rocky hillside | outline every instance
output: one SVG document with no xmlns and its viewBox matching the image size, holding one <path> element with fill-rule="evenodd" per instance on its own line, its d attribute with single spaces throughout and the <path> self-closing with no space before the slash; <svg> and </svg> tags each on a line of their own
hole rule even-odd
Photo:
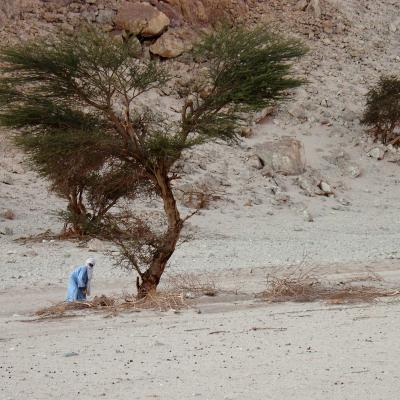
<svg viewBox="0 0 400 400">
<path fill-rule="evenodd" d="M 268 1 L 232 1 L 220 11 L 249 24 L 264 23 L 290 35 L 300 37 L 310 46 L 310 52 L 296 67 L 299 74 L 307 78 L 308 84 L 295 92 L 292 100 L 273 110 L 266 110 L 249 123 L 241 145 L 228 149 L 223 145 L 208 144 L 186 155 L 187 163 L 182 167 L 191 172 L 190 177 L 180 182 L 181 188 L 202 187 L 215 199 L 200 215 L 193 218 L 187 229 L 193 239 L 179 247 L 172 261 L 172 266 L 191 269 L 251 268 L 268 265 L 290 264 L 307 257 L 311 264 L 368 262 L 400 257 L 397 244 L 400 239 L 399 211 L 400 183 L 399 175 L 400 153 L 398 149 L 378 145 L 369 139 L 360 123 L 366 90 L 380 75 L 400 71 L 400 3 L 393 0 L 329 0 L 321 1 L 272 0 Z M 192 33 L 215 21 L 209 7 L 212 1 L 153 1 L 145 3 L 101 0 L 77 1 L 8 0 L 2 2 L 1 31 L 3 41 L 43 34 L 57 28 L 72 29 L 87 19 L 118 37 L 123 37 L 125 30 L 138 34 L 147 56 L 152 53 L 155 58 L 164 41 L 180 54 L 188 47 L 166 39 L 180 31 Z M 64 206 L 62 201 L 47 191 L 47 185 L 22 162 L 23 157 L 9 142 L 6 132 L 2 132 L 0 144 L 1 159 L 0 164 L 0 211 L 11 209 L 16 216 L 9 219 L 5 213 L 0 219 L 1 244 L 6 254 L 5 263 L 14 266 L 4 271 L 3 286 L 19 285 L 18 276 L 45 280 L 54 263 L 61 263 L 59 274 L 63 280 L 66 267 L 80 261 L 82 249 L 72 244 L 46 242 L 27 246 L 17 245 L 13 239 L 35 233 L 60 230 L 60 223 L 53 213 Z M 149 18 L 125 18 L 135 6 L 148 11 L 160 25 L 149 23 Z M 187 62 L 184 57 L 170 51 L 174 67 L 184 70 Z M 103 277 L 116 274 L 109 270 L 110 260 L 99 253 Z M 160 94 L 154 101 L 167 109 L 173 101 L 166 92 Z M 59 254 L 67 254 L 65 259 L 59 260 Z M 26 266 L 26 257 L 30 257 L 30 264 Z"/>
</svg>

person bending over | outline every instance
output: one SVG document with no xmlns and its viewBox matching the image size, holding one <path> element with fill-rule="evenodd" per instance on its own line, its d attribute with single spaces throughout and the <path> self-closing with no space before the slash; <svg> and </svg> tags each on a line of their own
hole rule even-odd
<svg viewBox="0 0 400 400">
<path fill-rule="evenodd" d="M 86 298 L 90 293 L 91 280 L 93 275 L 93 270 L 95 263 L 95 258 L 88 258 L 83 266 L 79 266 L 70 274 L 66 301 L 72 302 L 86 300 Z"/>
</svg>

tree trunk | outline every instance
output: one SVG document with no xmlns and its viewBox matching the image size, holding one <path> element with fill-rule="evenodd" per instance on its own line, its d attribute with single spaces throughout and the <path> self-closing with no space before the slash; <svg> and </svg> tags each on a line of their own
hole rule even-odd
<svg viewBox="0 0 400 400">
<path fill-rule="evenodd" d="M 76 234 L 80 235 L 84 233 L 83 223 L 86 219 L 86 209 L 83 203 L 82 191 L 78 191 L 69 194 L 69 200 L 68 209 L 73 216 L 73 218 L 70 222 L 72 226 L 72 232 Z M 66 230 L 66 225 L 63 229 Z"/>
<path fill-rule="evenodd" d="M 158 185 L 160 189 L 168 224 L 167 232 L 164 237 L 164 241 L 160 244 L 160 248 L 153 258 L 150 266 L 141 277 L 141 282 L 137 282 L 138 298 L 143 298 L 150 292 L 154 292 L 159 284 L 161 277 L 170 258 L 174 252 L 183 226 L 183 221 L 180 216 L 168 177 L 160 174 L 156 176 Z"/>
</svg>

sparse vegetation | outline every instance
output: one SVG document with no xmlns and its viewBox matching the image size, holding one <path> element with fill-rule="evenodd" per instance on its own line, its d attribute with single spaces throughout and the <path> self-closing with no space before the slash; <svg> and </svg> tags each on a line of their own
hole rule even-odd
<svg viewBox="0 0 400 400">
<path fill-rule="evenodd" d="M 366 108 L 363 116 L 362 123 L 369 127 L 371 133 L 375 138 L 385 144 L 400 145 L 400 79 L 395 76 L 383 76 L 376 85 L 369 90 L 366 96 Z"/>
<path fill-rule="evenodd" d="M 137 272 L 140 278 L 137 283 L 138 295 L 142 297 L 155 290 L 179 239 L 183 225 L 190 215 L 181 218 L 173 189 L 173 180 L 179 177 L 173 167 L 184 151 L 207 141 L 218 140 L 233 143 L 237 140 L 242 124 L 243 113 L 261 110 L 286 98 L 289 90 L 304 83 L 292 75 L 291 63 L 307 51 L 298 40 L 286 39 L 271 33 L 264 28 L 246 29 L 240 26 L 232 28 L 223 26 L 203 38 L 194 51 L 198 66 L 191 80 L 176 92 L 182 97 L 180 115 L 165 113 L 148 103 L 148 94 L 161 88 L 173 77 L 161 63 L 140 59 L 138 50 L 129 42 L 115 42 L 106 35 L 90 30 L 68 36 L 62 35 L 43 41 L 36 41 L 3 48 L 0 54 L 3 77 L 0 82 L 0 124 L 19 129 L 16 141 L 29 153 L 34 167 L 51 181 L 53 189 L 69 201 L 67 220 L 76 232 L 85 231 L 101 223 L 108 211 L 120 198 L 148 194 L 157 195 L 162 201 L 165 214 L 165 229 L 154 228 L 151 221 L 144 221 L 132 211 L 121 218 L 108 215 L 107 223 L 113 240 L 121 249 L 120 264 Z"/>
<path fill-rule="evenodd" d="M 169 291 L 181 293 L 186 296 L 188 294 L 195 296 L 200 296 L 204 295 L 213 297 L 218 293 L 218 289 L 216 283 L 213 278 L 209 274 L 200 276 L 198 274 L 186 272 L 182 272 L 180 273 L 176 273 L 166 276 L 166 285 Z"/>
<path fill-rule="evenodd" d="M 372 285 L 370 283 L 381 279 L 377 274 L 367 275 L 363 275 L 360 277 L 355 277 L 345 282 L 334 283 L 324 282 L 315 274 L 313 270 L 309 270 L 302 268 L 295 268 L 288 272 L 275 275 L 276 274 L 267 275 L 267 289 L 258 296 L 264 300 L 271 302 L 284 302 L 288 301 L 301 302 L 307 302 L 322 301 L 333 304 L 351 303 L 358 302 L 371 302 L 383 297 L 400 296 L 400 291 Z"/>
<path fill-rule="evenodd" d="M 139 299 L 132 296 L 112 297 L 103 295 L 94 297 L 92 301 L 68 302 L 62 302 L 36 311 L 34 315 L 42 319 L 53 319 L 77 316 L 76 311 L 99 311 L 106 312 L 113 315 L 126 311 L 154 310 L 157 311 L 179 310 L 189 308 L 181 292 L 174 292 L 166 291 L 157 293 L 153 292 L 148 294 L 145 298 Z"/>
</svg>

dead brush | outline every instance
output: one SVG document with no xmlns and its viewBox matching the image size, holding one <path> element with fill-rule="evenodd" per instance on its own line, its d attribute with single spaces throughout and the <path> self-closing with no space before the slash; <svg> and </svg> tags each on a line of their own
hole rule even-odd
<svg viewBox="0 0 400 400">
<path fill-rule="evenodd" d="M 53 305 L 49 307 L 43 308 L 35 312 L 35 316 L 39 317 L 39 319 L 51 319 L 71 316 L 71 313 L 79 311 L 101 311 L 116 315 L 120 312 L 124 312 L 146 310 L 162 311 L 188 309 L 188 305 L 185 301 L 184 297 L 181 293 L 171 292 L 160 292 L 154 293 L 149 293 L 145 298 L 139 299 L 132 295 L 127 295 L 120 297 L 110 297 L 103 295 L 94 297 L 94 299 L 90 301 L 64 302 Z"/>
<path fill-rule="evenodd" d="M 207 185 L 203 184 L 198 187 L 197 190 L 190 190 L 182 192 L 181 197 L 182 204 L 186 207 L 199 210 L 204 209 L 208 209 L 211 204 L 221 199 L 220 195 L 210 189 Z"/>
<path fill-rule="evenodd" d="M 328 303 L 336 304 L 372 302 L 380 298 L 387 297 L 400 296 L 400 291 L 371 285 L 361 285 L 358 283 L 368 281 L 366 274 L 359 279 L 355 277 L 345 282 L 336 283 L 322 282 L 312 270 L 305 270 L 300 268 L 277 276 L 272 274 L 267 276 L 267 289 L 258 295 L 257 297 L 269 302 L 285 302 L 289 301 L 300 302 L 305 302 L 324 301 Z M 381 277 L 374 273 L 369 281 L 382 281 Z"/>
<path fill-rule="evenodd" d="M 209 274 L 205 275 L 198 275 L 194 273 L 180 272 L 182 273 L 176 273 L 172 275 L 168 275 L 166 278 L 166 285 L 168 289 L 174 292 L 182 293 L 185 297 L 189 293 L 196 297 L 204 295 L 207 296 L 216 296 L 218 290 L 216 284 L 214 280 Z"/>
<path fill-rule="evenodd" d="M 179 310 L 184 309 L 189 307 L 182 293 L 170 291 L 164 291 L 166 292 L 159 291 L 161 292 L 152 292 L 148 293 L 146 297 L 139 299 L 133 296 L 131 297 L 125 297 L 125 301 L 121 305 L 121 309 L 125 309 L 148 310 L 165 311 L 172 310 Z"/>
</svg>

